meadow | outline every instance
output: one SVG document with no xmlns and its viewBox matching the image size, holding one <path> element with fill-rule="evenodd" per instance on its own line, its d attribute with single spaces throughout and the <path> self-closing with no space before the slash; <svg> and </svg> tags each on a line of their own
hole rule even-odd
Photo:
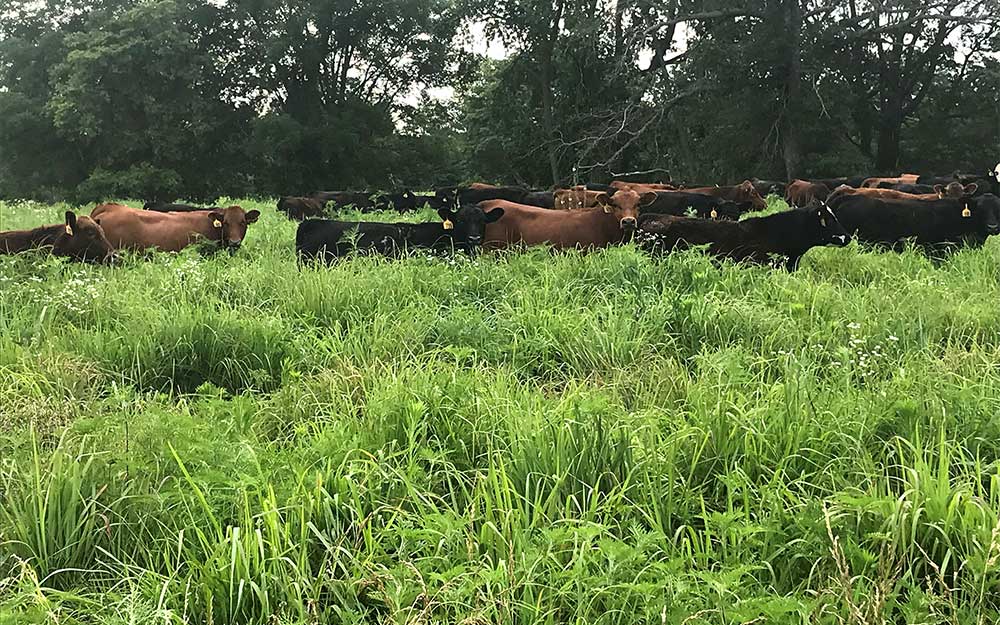
<svg viewBox="0 0 1000 625">
<path fill-rule="evenodd" d="M 655 259 L 630 246 L 586 254 L 536 250 L 478 257 L 353 258 L 332 267 L 297 267 L 292 249 L 295 228 L 267 202 L 244 202 L 264 213 L 237 254 L 161 254 L 106 268 L 38 256 L 0 257 L 0 623 L 133 623 L 684 624 L 997 623 L 1000 608 L 1000 241 L 933 261 L 917 250 L 813 249 L 796 272 L 713 262 L 696 250 Z M 0 229 L 60 222 L 64 206 L 0 205 Z"/>
</svg>

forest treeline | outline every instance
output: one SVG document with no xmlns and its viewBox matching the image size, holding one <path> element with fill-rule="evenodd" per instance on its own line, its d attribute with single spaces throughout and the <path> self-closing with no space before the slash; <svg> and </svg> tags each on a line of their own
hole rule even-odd
<svg viewBox="0 0 1000 625">
<path fill-rule="evenodd" d="M 736 2 L 688 0 L 9 0 L 0 11 L 0 197 L 87 202 L 113 197 L 210 199 L 219 196 L 271 196 L 324 189 L 415 188 L 482 180 L 542 187 L 640 170 L 689 182 L 913 171 L 932 173 L 986 169 L 1000 160 L 1000 23 L 993 0 L 763 0 Z M 508 56 L 499 60 L 476 53 L 485 39 L 502 41 Z M 450 86 L 453 98 L 431 97 Z"/>
</svg>

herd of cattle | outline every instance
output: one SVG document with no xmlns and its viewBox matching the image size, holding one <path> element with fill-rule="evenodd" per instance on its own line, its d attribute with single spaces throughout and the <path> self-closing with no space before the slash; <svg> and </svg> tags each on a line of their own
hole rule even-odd
<svg viewBox="0 0 1000 625">
<path fill-rule="evenodd" d="M 681 188 L 671 184 L 618 181 L 547 191 L 483 184 L 443 188 L 433 194 L 325 192 L 280 199 L 276 209 L 299 223 L 295 245 L 300 260 L 331 260 L 356 251 L 390 255 L 417 248 L 475 251 L 538 244 L 561 248 L 594 249 L 633 241 L 655 252 L 704 245 L 713 256 L 764 263 L 783 258 L 788 269 L 794 269 L 805 252 L 816 245 L 845 246 L 853 236 L 864 242 L 894 246 L 908 239 L 928 248 L 958 244 L 980 244 L 1000 229 L 1000 164 L 985 174 L 955 174 L 943 177 L 906 174 L 893 178 L 857 177 L 780 182 L 751 179 L 736 185 Z M 57 255 L 79 260 L 106 262 L 116 259 L 116 250 L 148 250 L 177 251 L 205 239 L 233 252 L 243 243 L 249 225 L 259 220 L 259 210 L 246 211 L 238 206 L 204 208 L 178 204 L 148 203 L 142 210 L 118 204 L 100 204 L 86 217 L 67 210 L 64 222 L 29 230 L 0 232 L 0 254 L 44 248 Z M 437 209 L 441 221 L 422 223 L 340 221 L 325 218 L 328 208 L 408 211 L 425 206 Z M 765 195 L 782 195 L 793 209 L 764 216 L 743 216 L 766 208 Z"/>
</svg>

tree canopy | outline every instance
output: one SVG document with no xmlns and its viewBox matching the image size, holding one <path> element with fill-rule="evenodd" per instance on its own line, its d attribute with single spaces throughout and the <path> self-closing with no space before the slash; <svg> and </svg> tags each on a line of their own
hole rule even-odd
<svg viewBox="0 0 1000 625">
<path fill-rule="evenodd" d="M 252 0 L 248 2 L 193 0 L 13 0 L 0 10 L 0 197 L 91 201 L 111 197 L 212 199 L 221 195 L 281 195 L 324 189 L 426 187 L 477 179 L 544 187 L 641 170 L 694 182 L 725 181 L 751 176 L 784 178 L 866 172 L 982 170 L 1000 159 L 1000 18 L 990 0 L 903 0 L 896 2 L 809 0 L 605 0 Z M 504 59 L 487 58 L 469 33 L 482 31 L 486 39 L 504 42 Z M 453 98 L 432 98 L 433 88 L 450 88 Z"/>
</svg>

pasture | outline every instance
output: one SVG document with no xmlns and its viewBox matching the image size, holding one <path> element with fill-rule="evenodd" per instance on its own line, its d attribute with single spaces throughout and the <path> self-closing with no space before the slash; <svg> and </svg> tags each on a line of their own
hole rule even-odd
<svg viewBox="0 0 1000 625">
<path fill-rule="evenodd" d="M 680 624 L 996 623 L 1000 608 L 1000 241 L 932 261 L 918 251 L 884 252 L 857 246 L 812 249 L 797 272 L 713 262 L 695 250 L 654 259 L 630 245 L 588 254 L 542 250 L 465 257 L 353 258 L 331 267 L 297 268 L 292 246 L 295 228 L 267 203 L 238 201 L 263 213 L 237 254 L 161 254 L 111 267 L 72 264 L 45 255 L 0 256 L 0 623 L 493 623 Z M 65 206 L 0 205 L 1 230 L 58 222 Z"/>
</svg>

